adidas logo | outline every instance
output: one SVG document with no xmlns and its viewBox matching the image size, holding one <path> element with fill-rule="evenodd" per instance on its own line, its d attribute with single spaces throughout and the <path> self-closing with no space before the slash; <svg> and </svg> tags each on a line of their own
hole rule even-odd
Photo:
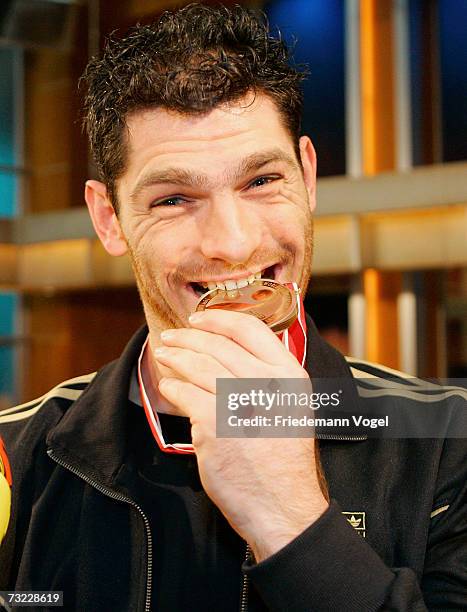
<svg viewBox="0 0 467 612">
<path fill-rule="evenodd" d="M 353 514 L 349 519 L 347 519 L 350 524 L 355 528 L 359 527 L 360 524 L 362 520 L 363 519 L 359 518 L 357 519 Z"/>
<path fill-rule="evenodd" d="M 353 528 L 364 538 L 366 534 L 366 516 L 365 512 L 342 512 L 346 519 Z"/>
</svg>

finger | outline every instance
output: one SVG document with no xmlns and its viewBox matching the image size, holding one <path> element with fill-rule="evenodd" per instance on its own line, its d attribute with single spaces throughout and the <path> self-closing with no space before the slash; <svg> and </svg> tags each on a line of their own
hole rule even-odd
<svg viewBox="0 0 467 612">
<path fill-rule="evenodd" d="M 233 374 L 213 358 L 209 355 L 203 354 L 187 349 L 175 347 L 164 347 L 157 348 L 154 352 L 155 357 L 158 362 L 168 367 L 187 381 L 211 393 L 216 393 L 216 378 L 234 378 Z"/>
<path fill-rule="evenodd" d="M 276 335 L 268 328 L 266 324 L 252 315 L 227 310 L 213 309 L 195 313 L 189 317 L 190 325 L 194 328 L 212 332 L 230 338 L 261 360 L 272 365 L 282 365 L 290 362 L 290 354 Z"/>
<path fill-rule="evenodd" d="M 201 422 L 205 422 L 207 427 L 215 427 L 215 396 L 188 381 L 182 380 L 175 378 L 162 378 L 159 382 L 159 391 L 169 402 L 178 408 L 180 413 L 190 419 L 192 426 Z"/>
<path fill-rule="evenodd" d="M 161 339 L 165 346 L 184 348 L 189 349 L 195 352 L 209 355 L 215 359 L 236 377 L 243 378 L 259 378 L 265 375 L 264 370 L 264 363 L 234 341 L 226 336 L 199 329 L 179 328 L 175 329 L 167 330 L 161 334 Z"/>
</svg>

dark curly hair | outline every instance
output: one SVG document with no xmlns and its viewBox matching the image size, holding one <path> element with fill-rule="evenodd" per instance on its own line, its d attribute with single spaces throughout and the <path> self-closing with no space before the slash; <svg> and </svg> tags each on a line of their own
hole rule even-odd
<svg viewBox="0 0 467 612">
<path fill-rule="evenodd" d="M 126 119 L 129 113 L 149 107 L 160 107 L 188 115 L 207 113 L 220 104 L 239 99 L 249 92 L 266 94 L 275 102 L 285 125 L 292 137 L 297 152 L 303 99 L 300 84 L 305 74 L 291 66 L 287 46 L 281 39 L 270 35 L 267 19 L 263 13 L 257 13 L 237 5 L 230 8 L 220 5 L 216 7 L 195 3 L 173 12 L 166 12 L 149 26 L 137 25 L 121 40 L 110 35 L 101 58 L 95 57 L 89 63 L 81 80 L 88 86 L 85 101 L 84 124 L 89 137 L 91 149 L 101 180 L 106 184 L 109 196 L 116 210 L 118 206 L 115 183 L 125 170 L 126 158 Z"/>
</svg>

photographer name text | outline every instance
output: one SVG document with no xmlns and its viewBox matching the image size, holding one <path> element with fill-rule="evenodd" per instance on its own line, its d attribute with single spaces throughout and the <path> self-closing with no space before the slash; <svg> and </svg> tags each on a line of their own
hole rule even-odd
<svg viewBox="0 0 467 612">
<path fill-rule="evenodd" d="M 339 417 L 333 418 L 323 418 L 303 416 L 301 417 L 293 417 L 289 415 L 277 415 L 270 417 L 262 415 L 258 415 L 251 417 L 243 417 L 233 414 L 228 417 L 227 422 L 229 426 L 234 428 L 245 427 L 312 427 L 328 427 L 343 428 L 353 426 L 374 429 L 389 427 L 389 416 L 378 418 L 367 418 L 360 415 L 353 415 L 349 418 L 343 418 Z"/>
</svg>

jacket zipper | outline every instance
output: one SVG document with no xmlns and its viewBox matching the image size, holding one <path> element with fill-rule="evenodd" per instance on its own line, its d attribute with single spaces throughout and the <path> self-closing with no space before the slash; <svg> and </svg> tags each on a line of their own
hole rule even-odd
<svg viewBox="0 0 467 612">
<path fill-rule="evenodd" d="M 115 492 L 90 478 L 72 465 L 64 461 L 55 455 L 51 449 L 46 452 L 50 458 L 63 467 L 76 475 L 100 492 L 110 498 L 119 501 L 125 502 L 137 509 L 142 518 L 144 523 L 147 541 L 147 574 L 146 591 L 145 612 L 150 612 L 152 583 L 152 538 L 149 521 L 147 517 L 139 505 L 130 498 L 120 493 Z M 240 612 L 247 612 L 248 608 L 248 593 L 249 581 L 248 577 L 244 572 L 242 580 L 242 587 L 240 603 Z M 345 436 L 329 434 L 318 434 L 318 439 L 331 440 L 366 440 L 368 436 Z M 251 557 L 251 550 L 249 545 L 246 546 L 245 562 L 249 561 Z"/>
<path fill-rule="evenodd" d="M 322 433 L 324 434 L 317 433 L 316 438 L 320 440 L 327 440 L 331 441 L 336 440 L 336 441 L 340 440 L 347 441 L 362 441 L 368 439 L 368 435 L 354 436 L 350 435 L 348 436 L 336 434 L 328 434 Z"/>
<path fill-rule="evenodd" d="M 248 601 L 249 579 L 245 572 L 243 573 L 242 582 L 242 586 L 239 612 L 247 612 L 248 608 Z M 246 549 L 245 558 L 244 562 L 246 563 L 251 559 L 252 553 L 250 546 L 247 543 Z"/>
<path fill-rule="evenodd" d="M 147 576 L 146 589 L 145 612 L 150 612 L 151 604 L 152 576 L 152 538 L 149 521 L 140 506 L 130 498 L 120 493 L 114 491 L 93 480 L 70 464 L 64 461 L 55 455 L 51 449 L 46 452 L 51 459 L 83 480 L 101 493 L 112 499 L 127 503 L 137 509 L 143 520 L 145 528 L 147 543 Z"/>
</svg>

